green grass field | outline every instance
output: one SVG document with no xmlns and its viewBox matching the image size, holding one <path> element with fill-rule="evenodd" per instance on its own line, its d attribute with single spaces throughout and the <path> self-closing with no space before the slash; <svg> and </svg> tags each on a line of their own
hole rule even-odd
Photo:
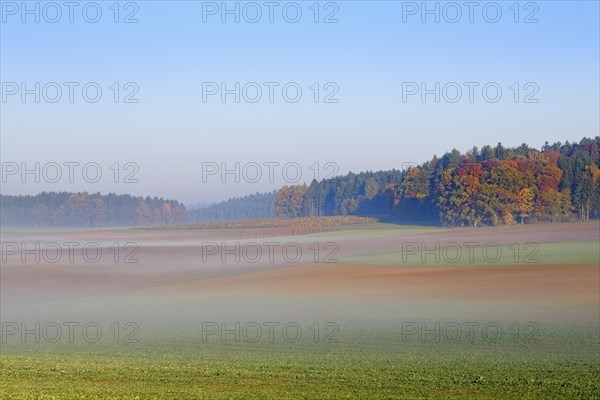
<svg viewBox="0 0 600 400">
<path fill-rule="evenodd" d="M 341 326 L 338 343 L 315 343 L 312 336 L 297 343 L 237 343 L 230 341 L 222 344 L 218 338 L 203 343 L 197 336 L 145 338 L 136 344 L 106 344 L 95 346 L 83 343 L 66 346 L 15 346 L 4 349 L 0 364 L 0 389 L 2 399 L 205 399 L 287 398 L 292 399 L 394 398 L 401 399 L 429 398 L 466 399 L 526 398 L 531 399 L 596 399 L 600 389 L 598 377 L 598 333 L 596 327 L 584 326 L 568 330 L 554 326 L 542 326 L 531 344 L 508 335 L 495 343 L 477 338 L 472 343 L 466 339 L 452 344 L 442 339 L 437 343 L 433 337 L 422 342 L 418 335 L 404 339 L 399 326 Z"/>
<path fill-rule="evenodd" d="M 339 260 L 343 263 L 349 263 L 366 265 L 415 266 L 452 266 L 475 265 L 479 266 L 490 265 L 512 265 L 527 264 L 531 265 L 560 264 L 597 264 L 600 259 L 600 245 L 594 241 L 586 241 L 570 243 L 539 243 L 490 246 L 486 249 L 481 245 L 470 249 L 463 245 L 459 250 L 446 244 L 440 244 L 439 250 L 435 251 L 434 245 L 423 246 L 428 252 L 421 249 L 419 242 L 416 249 L 410 248 L 411 252 L 403 255 L 401 251 L 346 258 Z"/>
</svg>

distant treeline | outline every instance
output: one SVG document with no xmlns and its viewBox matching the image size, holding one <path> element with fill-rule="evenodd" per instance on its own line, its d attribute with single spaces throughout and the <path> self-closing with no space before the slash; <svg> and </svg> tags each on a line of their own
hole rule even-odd
<svg viewBox="0 0 600 400">
<path fill-rule="evenodd" d="M 114 194 L 102 195 L 100 193 L 90 194 L 86 192 L 77 193 L 59 192 L 43 192 L 34 196 L 20 196 L 0 195 L 0 224 L 4 227 L 16 226 L 21 227 L 92 227 L 115 226 L 141 226 L 179 224 L 187 222 L 187 213 L 185 207 L 177 201 L 159 198 L 141 197 Z"/>
<path fill-rule="evenodd" d="M 203 222 L 229 221 L 236 220 L 245 220 L 268 219 L 275 217 L 273 206 L 275 191 L 264 193 L 258 193 L 241 197 L 236 197 L 210 206 L 189 211 L 189 221 L 194 223 Z"/>
<path fill-rule="evenodd" d="M 466 226 L 596 219 L 600 219 L 600 136 L 593 139 L 584 138 L 578 143 L 547 143 L 539 150 L 523 145 L 516 148 L 504 148 L 501 144 L 472 149 L 463 154 L 455 150 L 404 171 L 399 170 L 353 173 L 320 181 L 315 180 L 309 185 L 285 186 L 276 191 L 243 196 L 187 212 L 184 206 L 176 201 L 130 195 L 44 192 L 34 196 L 0 196 L 0 222 L 2 226 L 77 227 L 173 225 L 189 223 L 300 217 L 352 215 L 376 217 L 404 222 Z"/>
<path fill-rule="evenodd" d="M 463 154 L 455 150 L 405 171 L 390 171 L 351 173 L 344 176 L 313 182 L 309 185 L 285 186 L 276 192 L 273 209 L 278 217 L 350 215 L 376 216 L 404 221 L 434 223 L 452 226 L 470 226 L 570 220 L 577 218 L 584 220 L 600 218 L 600 136 L 593 139 L 584 138 L 579 143 L 545 144 L 540 151 L 523 144 L 516 148 L 505 148 L 499 143 L 494 147 L 475 148 Z"/>
</svg>

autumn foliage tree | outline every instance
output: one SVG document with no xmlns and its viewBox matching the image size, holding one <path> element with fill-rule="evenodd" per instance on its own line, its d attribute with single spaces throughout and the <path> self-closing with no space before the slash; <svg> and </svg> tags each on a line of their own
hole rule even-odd
<svg viewBox="0 0 600 400">
<path fill-rule="evenodd" d="M 296 217 L 301 216 L 302 207 L 304 196 L 307 190 L 307 185 L 294 185 L 292 186 L 284 186 L 276 192 L 274 201 L 273 210 L 277 217 Z"/>
<path fill-rule="evenodd" d="M 504 147 L 500 142 L 495 146 L 474 147 L 463 155 L 457 149 L 406 170 L 353 173 L 320 181 L 313 181 L 303 195 L 302 210 L 297 210 L 301 195 L 291 187 L 284 187 L 277 192 L 274 209 L 279 216 L 376 215 L 408 222 L 436 222 L 452 226 L 475 226 L 570 220 L 577 217 L 581 219 L 600 218 L 600 136 L 593 139 L 584 138 L 578 143 L 565 143 L 545 144 L 540 151 L 523 144 L 514 148 Z"/>
</svg>

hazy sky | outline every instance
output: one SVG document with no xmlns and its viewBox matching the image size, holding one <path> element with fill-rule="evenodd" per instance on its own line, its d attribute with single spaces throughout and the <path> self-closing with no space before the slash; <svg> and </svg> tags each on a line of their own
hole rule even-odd
<svg viewBox="0 0 600 400">
<path fill-rule="evenodd" d="M 332 173 L 399 168 L 405 163 L 419 163 L 453 148 L 460 150 L 500 142 L 508 146 L 580 139 L 599 134 L 599 3 L 595 1 L 485 2 L 426 2 L 427 14 L 421 1 L 253 2 L 148 1 L 116 2 L 27 2 L 28 14 L 20 2 L 2 1 L 1 50 L 2 111 L 1 122 L 2 194 L 33 194 L 44 190 L 93 191 L 127 193 L 175 198 L 186 203 L 218 201 L 232 196 L 274 189 L 301 173 L 300 182 Z M 22 166 L 35 170 L 40 162 L 39 184 L 34 173 L 21 176 Z M 239 184 L 234 173 L 221 176 L 223 166 L 233 171 L 239 163 Z M 422 99 L 422 89 L 431 90 Z"/>
</svg>

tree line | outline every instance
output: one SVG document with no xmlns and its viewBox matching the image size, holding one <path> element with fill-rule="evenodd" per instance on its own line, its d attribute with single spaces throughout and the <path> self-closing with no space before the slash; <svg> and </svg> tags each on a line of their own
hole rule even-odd
<svg viewBox="0 0 600 400">
<path fill-rule="evenodd" d="M 271 219 L 275 217 L 273 207 L 275 192 L 257 193 L 241 197 L 234 197 L 222 202 L 206 207 L 195 209 L 188 212 L 190 222 L 216 222 L 221 221 L 244 220 Z"/>
<path fill-rule="evenodd" d="M 600 136 L 593 139 L 585 138 L 578 143 L 546 143 L 539 151 L 524 144 L 515 148 L 506 148 L 499 143 L 494 147 L 488 145 L 479 149 L 475 147 L 463 154 L 455 149 L 439 158 L 435 156 L 427 162 L 403 171 L 395 170 L 352 174 L 314 182 L 309 185 L 284 186 L 275 193 L 273 209 L 277 217 L 347 215 L 375 216 L 409 222 L 423 222 L 454 226 L 471 226 L 572 220 L 577 218 L 583 220 L 600 218 Z"/>
<path fill-rule="evenodd" d="M 438 224 L 449 226 L 469 226 L 558 221 L 600 219 L 600 135 L 593 139 L 585 138 L 578 143 L 546 143 L 539 151 L 524 144 L 515 148 L 506 148 L 499 143 L 495 146 L 475 147 L 463 154 L 455 149 L 420 165 L 403 170 L 352 173 L 301 185 L 285 186 L 276 191 L 233 198 L 210 206 L 189 211 L 176 200 L 126 195 L 92 193 L 44 192 L 34 196 L 0 195 L 0 222 L 1 226 L 77 227 L 177 225 L 189 223 L 258 219 L 354 215 L 396 220 L 400 222 Z"/>
<path fill-rule="evenodd" d="M 4 227 L 87 227 L 178 225 L 188 223 L 267 219 L 275 217 L 273 206 L 275 191 L 232 198 L 210 206 L 187 211 L 184 205 L 174 200 L 166 200 L 155 197 L 136 197 L 125 194 L 119 195 L 112 193 L 105 195 L 98 193 L 43 192 L 36 195 L 0 195 L 0 224 Z"/>
<path fill-rule="evenodd" d="M 24 196 L 0 195 L 0 225 L 5 226 L 40 227 L 92 227 L 115 226 L 143 226 L 178 224 L 187 222 L 187 212 L 184 206 L 175 200 L 165 200 L 161 198 L 137 197 L 124 194 L 119 195 L 112 193 L 105 195 L 98 193 L 43 192 L 34 196 L 28 195 Z"/>
</svg>

